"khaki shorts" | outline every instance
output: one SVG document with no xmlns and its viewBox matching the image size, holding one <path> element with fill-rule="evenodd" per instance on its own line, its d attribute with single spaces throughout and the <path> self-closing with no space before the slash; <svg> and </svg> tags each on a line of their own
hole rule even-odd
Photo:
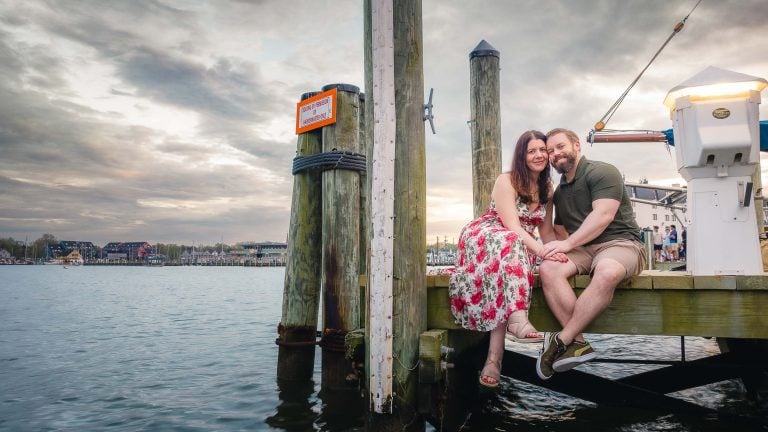
<svg viewBox="0 0 768 432">
<path fill-rule="evenodd" d="M 636 241 L 621 239 L 617 239 L 601 243 L 578 247 L 567 253 L 568 258 L 575 264 L 579 274 L 592 274 L 599 261 L 608 258 L 616 261 L 623 265 L 626 271 L 625 278 L 626 279 L 638 274 L 644 269 L 646 262 L 645 250 L 642 244 Z"/>
</svg>

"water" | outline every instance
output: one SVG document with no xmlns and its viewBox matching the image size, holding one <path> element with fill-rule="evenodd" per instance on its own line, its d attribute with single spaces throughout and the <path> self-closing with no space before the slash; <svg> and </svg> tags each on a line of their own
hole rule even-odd
<svg viewBox="0 0 768 432">
<path fill-rule="evenodd" d="M 319 354 L 313 383 L 279 386 L 275 379 L 277 348 L 274 342 L 281 311 L 283 268 L 194 267 L 114 267 L 0 266 L 0 431 L 160 430 L 199 431 L 217 430 L 352 431 L 363 430 L 362 416 L 334 408 L 339 400 L 324 400 L 319 388 Z M 598 406 L 506 378 L 499 393 L 483 394 L 465 425 L 465 430 L 566 431 L 576 430 L 659 431 L 682 430 L 768 430 L 754 423 L 723 416 L 687 416 Z M 738 381 L 725 382 L 683 392 L 677 395 L 723 411 L 766 417 L 768 410 L 747 401 Z M 637 357 L 647 351 L 668 359 L 679 359 L 679 338 L 633 338 L 595 335 L 592 340 L 597 348 L 610 352 L 611 357 Z M 685 338 L 688 359 L 718 352 L 713 341 L 700 338 Z M 584 367 L 604 376 L 621 376 L 627 366 L 595 364 Z M 642 348 L 625 349 L 627 340 L 651 341 Z"/>
</svg>

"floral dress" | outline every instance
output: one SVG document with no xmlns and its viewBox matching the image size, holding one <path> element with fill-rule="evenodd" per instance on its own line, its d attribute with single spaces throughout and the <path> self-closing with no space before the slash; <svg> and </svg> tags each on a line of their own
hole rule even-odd
<svg viewBox="0 0 768 432">
<path fill-rule="evenodd" d="M 517 310 L 527 310 L 530 303 L 531 288 L 534 280 L 533 270 L 536 260 L 536 255 L 528 253 L 527 249 L 519 235 L 504 227 L 496 210 L 495 202 L 491 201 L 487 211 L 481 217 L 470 222 L 463 228 L 459 239 L 457 264 L 450 278 L 449 291 L 452 312 L 457 323 L 468 330 L 489 331 L 506 322 L 511 313 Z M 540 205 L 532 212 L 518 197 L 517 210 L 521 226 L 530 233 L 543 222 L 546 212 L 545 206 Z"/>
</svg>

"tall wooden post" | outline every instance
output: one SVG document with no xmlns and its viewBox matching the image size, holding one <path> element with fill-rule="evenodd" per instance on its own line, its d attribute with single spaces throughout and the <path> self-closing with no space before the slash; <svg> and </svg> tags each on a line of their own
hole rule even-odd
<svg viewBox="0 0 768 432">
<path fill-rule="evenodd" d="M 322 201 L 321 174 L 316 170 L 306 170 L 295 173 L 290 218 L 288 244 L 288 258 L 286 263 L 282 315 L 282 319 L 279 328 L 279 342 L 277 378 L 287 380 L 310 380 L 313 374 L 320 288 L 321 242 L 321 205 Z M 297 156 L 310 156 L 321 152 L 321 131 L 317 129 L 298 135 Z M 317 92 L 302 94 L 302 101 L 318 93 Z"/>
<path fill-rule="evenodd" d="M 491 193 L 496 177 L 501 173 L 501 138 L 500 115 L 499 52 L 483 39 L 469 55 L 470 61 L 470 90 L 472 161 L 472 177 L 473 189 L 474 217 L 478 217 L 484 213 L 490 202 Z"/>
<path fill-rule="evenodd" d="M 344 358 L 344 337 L 347 332 L 359 328 L 360 318 L 359 270 L 360 176 L 358 171 L 343 169 L 333 169 L 322 172 L 323 201 L 322 232 L 322 283 L 324 294 L 324 317 L 322 371 L 322 388 L 330 390 L 338 390 L 351 387 L 346 378 L 353 373 L 350 362 Z M 347 84 L 333 84 L 323 87 L 323 91 L 337 88 L 337 119 L 335 124 L 324 127 L 322 135 L 324 152 L 337 150 L 359 153 L 359 87 Z"/>
<path fill-rule="evenodd" d="M 377 384 L 370 389 L 374 411 L 368 418 L 369 430 L 423 430 L 424 422 L 417 412 L 418 356 L 419 335 L 426 330 L 426 222 L 426 173 L 423 114 L 424 100 L 421 0 L 378 0 L 372 3 L 366 2 L 366 14 L 372 14 L 371 30 L 366 29 L 366 36 L 372 39 L 372 76 L 374 113 L 374 155 L 371 192 L 373 229 L 371 265 L 370 269 L 371 301 L 369 360 L 380 364 L 371 365 L 371 382 L 376 374 Z M 394 189 L 388 188 L 381 177 L 387 177 L 388 154 L 380 148 L 389 146 L 394 131 Z M 391 358 L 387 358 L 387 350 L 370 353 L 370 346 L 391 341 Z M 391 251 L 380 250 L 376 244 L 387 245 L 386 225 L 391 223 Z M 387 306 L 385 284 L 391 283 L 391 313 L 378 308 Z M 380 333 L 381 320 L 391 322 L 391 334 Z M 391 215 L 387 215 L 388 203 L 380 197 L 387 194 L 392 200 Z M 392 372 L 392 377 L 380 376 L 389 367 Z M 391 274 L 381 265 L 392 264 Z M 381 391 L 388 392 L 388 396 L 381 400 Z"/>
<path fill-rule="evenodd" d="M 393 12 L 394 18 L 394 61 L 396 123 L 397 127 L 395 147 L 395 189 L 394 216 L 393 321 L 394 393 L 394 416 L 390 418 L 388 424 L 400 430 L 424 430 L 424 421 L 416 416 L 418 378 L 419 340 L 420 334 L 427 330 L 426 251 L 426 164 L 424 111 L 423 43 L 422 28 L 422 0 L 395 0 Z"/>
<path fill-rule="evenodd" d="M 372 45 L 371 30 L 372 26 L 371 5 L 371 0 L 364 0 L 364 87 L 367 101 L 364 106 L 364 127 L 366 163 L 367 168 L 365 186 L 368 199 L 365 207 L 367 231 L 367 249 L 365 254 L 367 283 L 365 285 L 364 298 L 365 310 L 363 327 L 365 331 L 365 341 L 364 345 L 365 351 L 365 380 L 364 387 L 370 390 L 371 363 L 370 359 L 371 327 L 370 323 L 371 309 L 371 280 L 373 233 L 372 208 L 373 203 L 372 190 L 374 141 L 374 101 L 372 59 Z M 379 343 L 380 349 L 383 344 Z"/>
</svg>

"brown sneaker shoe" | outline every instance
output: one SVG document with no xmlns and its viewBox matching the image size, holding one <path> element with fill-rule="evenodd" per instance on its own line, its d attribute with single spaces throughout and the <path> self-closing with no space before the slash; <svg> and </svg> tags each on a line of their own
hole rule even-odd
<svg viewBox="0 0 768 432">
<path fill-rule="evenodd" d="M 554 362 L 565 352 L 567 348 L 563 342 L 558 339 L 559 332 L 555 333 L 545 333 L 544 342 L 536 362 L 536 372 L 539 377 L 544 380 L 551 378 L 555 371 L 553 367 Z"/>
<path fill-rule="evenodd" d="M 555 372 L 564 372 L 573 368 L 596 357 L 596 353 L 588 342 L 579 342 L 574 340 L 570 345 L 568 345 L 564 353 L 557 358 L 552 365 L 552 367 Z"/>
</svg>

